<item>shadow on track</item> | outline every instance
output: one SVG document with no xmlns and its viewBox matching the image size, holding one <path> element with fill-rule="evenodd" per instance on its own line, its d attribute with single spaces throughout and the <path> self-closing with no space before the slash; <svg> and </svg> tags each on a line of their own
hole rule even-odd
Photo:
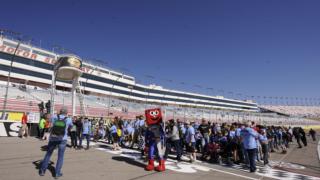
<svg viewBox="0 0 320 180">
<path fill-rule="evenodd" d="M 136 166 L 141 168 L 145 168 L 146 165 L 143 163 L 138 162 L 132 159 L 125 157 L 116 156 L 111 158 L 114 160 L 124 162 L 128 163 L 128 164 Z"/>
<path fill-rule="evenodd" d="M 55 173 L 56 175 L 55 171 L 55 167 L 53 166 L 54 164 L 51 160 L 48 165 L 48 169 L 51 173 L 52 177 L 55 177 Z M 40 169 L 41 165 L 41 160 L 38 160 L 31 163 L 36 166 L 35 167 L 38 171 Z"/>
</svg>

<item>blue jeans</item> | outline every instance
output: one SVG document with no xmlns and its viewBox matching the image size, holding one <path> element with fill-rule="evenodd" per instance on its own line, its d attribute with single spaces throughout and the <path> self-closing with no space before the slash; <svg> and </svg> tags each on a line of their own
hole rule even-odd
<svg viewBox="0 0 320 180">
<path fill-rule="evenodd" d="M 264 165 L 268 164 L 269 163 L 268 160 L 268 153 L 269 151 L 268 144 L 260 144 L 262 145 L 262 149 L 263 155 Z"/>
<path fill-rule="evenodd" d="M 182 152 L 180 142 L 180 140 L 172 140 L 174 141 L 167 142 L 166 146 L 165 159 L 167 159 L 168 155 L 171 151 L 172 144 L 175 148 L 177 156 L 177 160 L 181 160 Z"/>
<path fill-rule="evenodd" d="M 177 160 L 181 160 L 182 152 L 180 144 L 180 140 L 177 140 L 173 141 L 173 144 L 175 147 L 177 155 Z"/>
<path fill-rule="evenodd" d="M 82 134 L 79 144 L 80 147 L 82 147 L 82 141 L 84 138 L 85 137 L 86 137 L 87 143 L 87 149 L 89 149 L 90 139 L 90 135 L 88 134 Z"/>
<path fill-rule="evenodd" d="M 64 157 L 64 153 L 66 148 L 67 140 L 62 140 L 64 141 L 49 141 L 48 145 L 48 149 L 44 158 L 41 164 L 40 171 L 45 172 L 48 167 L 48 164 L 52 155 L 53 152 L 56 146 L 58 146 L 58 157 L 55 170 L 56 174 L 57 175 L 61 174 L 61 170 L 63 163 Z"/>
<path fill-rule="evenodd" d="M 250 168 L 250 172 L 255 172 L 256 170 L 256 166 L 255 162 L 256 158 L 255 160 L 257 150 L 256 148 L 254 149 L 247 149 L 248 156 L 249 160 Z"/>
<path fill-rule="evenodd" d="M 243 154 L 243 159 L 244 163 L 248 165 L 249 163 L 249 159 L 247 150 L 245 149 L 243 143 L 241 143 L 241 147 Z"/>
<path fill-rule="evenodd" d="M 202 143 L 201 141 L 202 149 L 202 155 L 205 156 L 203 155 L 207 152 L 207 148 L 210 140 L 209 134 L 205 133 L 203 136 L 202 141 L 201 139 Z"/>
</svg>

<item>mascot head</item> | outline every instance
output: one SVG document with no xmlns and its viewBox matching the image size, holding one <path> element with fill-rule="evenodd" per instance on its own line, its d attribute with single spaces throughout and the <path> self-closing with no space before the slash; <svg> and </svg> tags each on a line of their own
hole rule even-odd
<svg viewBox="0 0 320 180">
<path fill-rule="evenodd" d="M 145 111 L 146 121 L 147 124 L 150 125 L 158 124 L 162 122 L 162 116 L 161 109 L 159 108 L 155 108 L 157 109 L 149 109 Z"/>
</svg>

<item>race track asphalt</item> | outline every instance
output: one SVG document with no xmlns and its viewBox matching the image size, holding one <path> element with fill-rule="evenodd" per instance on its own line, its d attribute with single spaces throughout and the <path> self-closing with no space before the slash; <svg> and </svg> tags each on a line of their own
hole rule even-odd
<svg viewBox="0 0 320 180">
<path fill-rule="evenodd" d="M 259 164 L 257 173 L 250 173 L 243 166 L 235 165 L 230 167 L 228 166 L 205 163 L 198 161 L 192 164 L 186 162 L 178 163 L 172 159 L 167 160 L 167 171 L 161 173 L 153 171 L 151 172 L 144 171 L 145 161 L 139 157 L 139 152 L 128 149 L 123 149 L 120 151 L 110 151 L 110 145 L 103 142 L 93 143 L 90 150 L 77 150 L 66 148 L 63 170 L 62 168 L 63 176 L 59 179 L 74 180 L 98 180 L 102 179 L 115 180 L 145 180 L 149 179 L 156 180 L 160 179 L 173 180 L 177 179 L 188 180 L 204 180 L 215 179 L 219 180 L 236 179 L 297 179 L 320 179 L 320 165 L 317 153 L 317 148 L 318 142 L 313 142 L 309 139 L 309 145 L 299 150 L 294 142 L 286 154 L 276 153 L 272 153 L 271 160 L 271 167 L 265 167 Z M 44 177 L 39 177 L 37 168 L 45 154 L 44 148 L 47 142 L 31 137 L 24 139 L 13 137 L 0 137 L 0 180 L 42 180 L 53 179 L 55 162 L 57 158 L 57 150 L 53 154 L 49 168 Z"/>
</svg>

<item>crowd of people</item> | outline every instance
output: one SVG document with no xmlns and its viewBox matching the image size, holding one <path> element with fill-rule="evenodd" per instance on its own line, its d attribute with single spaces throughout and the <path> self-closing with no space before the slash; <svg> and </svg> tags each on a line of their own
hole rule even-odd
<svg viewBox="0 0 320 180">
<path fill-rule="evenodd" d="M 82 149 L 89 150 L 90 140 L 91 139 L 93 134 L 92 131 L 94 127 L 91 123 L 92 120 L 89 120 L 89 118 L 85 117 L 84 118 L 80 117 L 75 117 L 71 118 L 69 115 L 68 118 L 72 119 L 72 125 L 71 127 L 67 129 L 67 133 L 71 140 L 71 146 L 69 147 L 76 149 Z M 39 122 L 38 129 L 38 136 L 40 140 L 49 140 L 50 133 L 52 128 L 52 116 L 51 118 L 49 114 L 44 114 L 41 118 Z M 82 143 L 82 142 L 86 138 L 87 142 L 86 148 L 83 148 Z M 21 120 L 24 121 L 26 120 Z"/>
<path fill-rule="evenodd" d="M 198 159 L 214 163 L 238 164 L 241 163 L 248 164 L 252 173 L 256 170 L 255 163 L 260 162 L 267 166 L 269 160 L 270 154 L 277 151 L 285 154 L 292 143 L 294 138 L 297 142 L 299 148 L 302 148 L 302 144 L 307 147 L 307 140 L 305 131 L 300 127 L 293 127 L 267 126 L 258 125 L 253 122 L 241 123 L 223 124 L 209 122 L 203 119 L 199 122 L 182 121 L 171 119 L 164 124 L 164 130 L 166 137 L 166 149 L 165 158 L 168 158 L 170 154 L 175 154 L 178 161 L 181 161 L 182 154 L 188 156 L 191 163 Z M 82 148 L 81 140 L 86 137 L 88 143 L 87 149 L 91 138 L 95 141 L 103 140 L 113 145 L 112 150 L 118 150 L 122 147 L 139 149 L 144 157 L 148 144 L 145 139 L 145 133 L 147 128 L 142 115 L 133 120 L 126 120 L 116 117 L 110 122 L 106 124 L 102 121 L 98 121 L 96 125 L 88 123 L 86 118 L 73 118 L 74 126 L 71 130 L 72 147 L 80 149 Z M 315 131 L 311 129 L 309 133 L 315 140 Z M 77 146 L 77 138 L 80 140 L 80 144 Z"/>
<path fill-rule="evenodd" d="M 259 125 L 254 122 L 238 123 L 226 124 L 228 123 L 214 123 L 203 119 L 198 122 L 194 121 L 182 121 L 178 119 L 172 119 L 167 121 L 163 125 L 163 131 L 165 135 L 166 152 L 164 158 L 169 158 L 169 156 L 176 156 L 177 161 L 186 160 L 181 157 L 187 156 L 189 161 L 193 162 L 197 160 L 207 161 L 211 163 L 224 163 L 228 165 L 243 163 L 247 165 L 251 172 L 256 172 L 256 162 L 266 165 L 269 163 L 269 158 L 271 153 L 276 152 L 287 153 L 287 150 L 295 138 L 299 148 L 303 148 L 302 144 L 307 147 L 307 140 L 305 131 L 300 127 L 295 127 L 265 126 Z M 138 149 L 141 153 L 143 159 L 148 149 L 148 142 L 145 138 L 147 127 L 143 116 L 139 116 L 132 120 L 125 120 L 120 117 L 115 117 L 114 119 L 107 122 L 101 118 L 100 120 L 93 120 L 86 117 L 69 117 L 71 122 L 66 129 L 65 134 L 71 136 L 71 144 L 70 148 L 79 149 L 90 149 L 90 141 L 97 141 L 102 140 L 107 143 L 112 144 L 112 150 L 119 150 L 124 147 L 127 148 Z M 41 138 L 45 137 L 45 134 L 49 132 L 48 126 L 55 127 L 49 116 L 44 116 L 39 123 L 39 129 L 42 129 Z M 316 133 L 312 128 L 309 132 L 315 142 L 316 139 Z M 83 148 L 82 142 L 85 138 L 87 142 L 86 148 Z M 57 121 L 57 115 L 53 119 Z M 43 172 L 44 170 L 46 165 L 43 165 Z M 44 173 L 40 171 L 40 176 Z M 47 122 L 52 123 L 49 126 Z M 48 158 L 46 156 L 44 161 Z"/>
</svg>

